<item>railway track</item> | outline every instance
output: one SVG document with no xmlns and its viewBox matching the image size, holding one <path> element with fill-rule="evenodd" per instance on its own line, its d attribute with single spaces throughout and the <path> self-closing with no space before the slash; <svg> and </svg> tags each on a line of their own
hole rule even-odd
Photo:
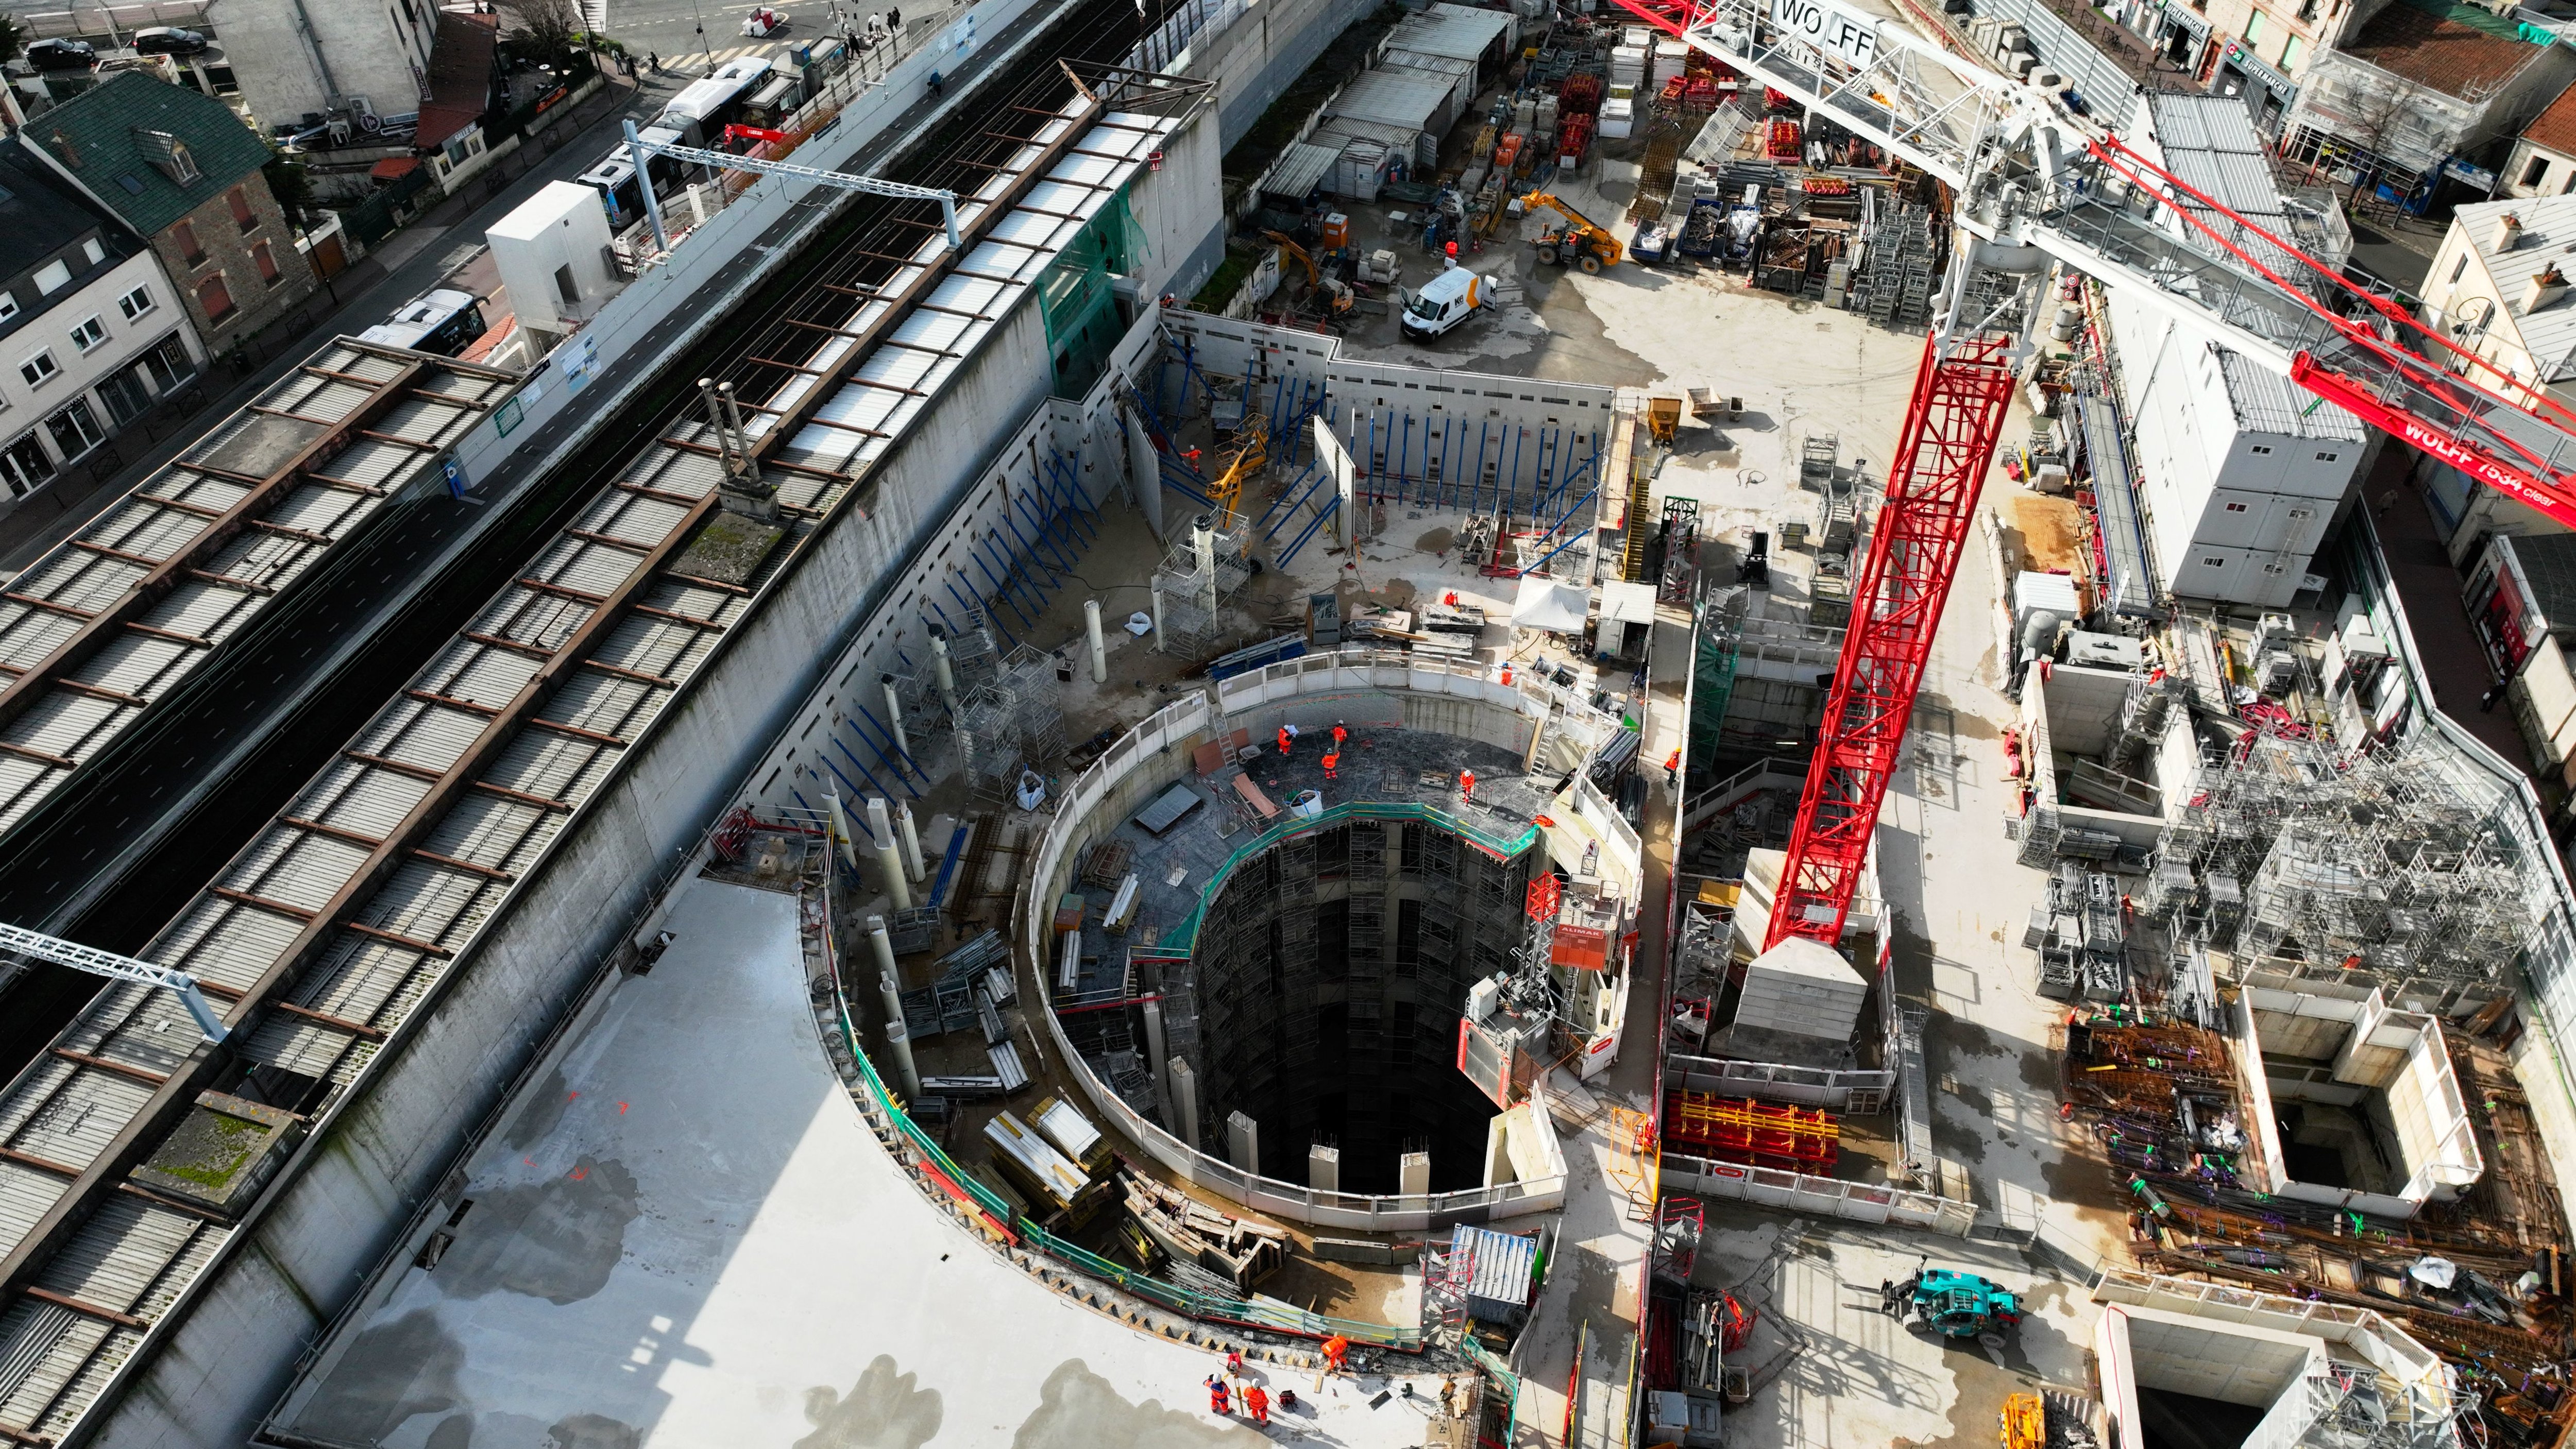
<svg viewBox="0 0 2576 1449">
<path fill-rule="evenodd" d="M 939 217 L 929 205 L 859 195 L 848 200 L 815 244 L 803 248 L 744 305 L 745 325 L 718 328 L 625 402 L 579 457 L 500 502 L 505 512 L 479 548 L 436 573 L 407 574 L 399 567 L 426 544 L 417 529 L 385 528 L 330 565 L 330 575 L 284 601 L 259 636 L 134 734 L 100 770 L 59 795 L 0 847 L 0 917 L 128 954 L 138 950 L 183 906 L 194 883 L 210 878 L 371 713 L 624 468 L 636 438 L 659 437 L 698 410 L 694 380 L 715 375 L 761 406 L 804 375 L 784 360 L 811 349 L 816 332 L 849 311 L 854 291 L 881 284 Z M 880 170 L 885 179 L 970 192 L 1000 166 L 996 157 L 1073 87 L 1057 60 L 1114 62 L 1136 41 L 1142 18 L 1132 0 L 1094 0 L 1067 8 L 1022 60 L 972 86 L 948 119 Z M 16 1074 L 99 992 L 96 978 L 40 964 L 0 984 L 0 1081 Z M 283 713 L 243 698 L 296 677 L 330 621 L 363 616 L 388 586 L 409 594 L 392 624 L 307 693 L 300 707 Z M 258 740 L 237 766 L 173 820 L 162 818 L 188 767 L 242 736 Z M 1178 0 L 1151 0 L 1155 24 Z M 149 846 L 128 851 L 127 840 L 149 834 Z"/>
</svg>

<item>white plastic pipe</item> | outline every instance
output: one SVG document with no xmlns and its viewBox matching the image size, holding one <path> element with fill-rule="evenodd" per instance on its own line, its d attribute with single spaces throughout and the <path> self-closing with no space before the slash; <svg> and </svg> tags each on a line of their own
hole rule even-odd
<svg viewBox="0 0 2576 1449">
<path fill-rule="evenodd" d="M 917 1100 L 922 1095 L 919 1076 L 909 1039 L 908 1027 L 903 1014 L 894 954 L 885 918 L 881 915 L 870 915 L 867 923 L 873 949 L 880 968 L 880 991 L 886 1018 L 885 1036 L 896 1072 L 908 1099 Z"/>
<path fill-rule="evenodd" d="M 1098 600 L 1086 600 L 1084 605 L 1086 630 L 1090 656 L 1091 677 L 1096 684 L 1106 682 L 1106 654 L 1100 606 Z"/>
<path fill-rule="evenodd" d="M 926 873 L 924 856 L 920 842 L 915 815 L 906 802 L 896 802 L 894 813 L 903 861 L 909 881 L 917 884 L 923 880 Z"/>
<path fill-rule="evenodd" d="M 868 802 L 868 817 L 879 866 L 885 878 L 887 892 L 895 910 L 911 909 L 911 895 L 886 800 L 881 796 L 871 796 Z"/>
<path fill-rule="evenodd" d="M 871 943 L 880 971 L 881 986 L 887 994 L 889 1009 L 899 1014 L 899 1001 L 895 995 L 898 976 L 895 957 L 886 920 L 882 915 L 872 914 L 866 919 Z"/>
<path fill-rule="evenodd" d="M 1164 616 L 1164 595 L 1160 586 L 1156 583 L 1151 592 L 1152 617 L 1155 639 L 1153 647 L 1156 652 L 1168 652 L 1165 643 Z"/>
</svg>

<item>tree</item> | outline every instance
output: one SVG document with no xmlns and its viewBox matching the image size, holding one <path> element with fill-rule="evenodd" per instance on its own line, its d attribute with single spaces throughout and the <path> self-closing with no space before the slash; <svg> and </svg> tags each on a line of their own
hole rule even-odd
<svg viewBox="0 0 2576 1449">
<path fill-rule="evenodd" d="M 2423 122 L 2414 114 L 2423 96 L 2422 89 L 2412 81 L 2399 80 L 2394 86 L 2382 87 L 2359 81 L 2347 82 L 2352 99 L 2342 137 L 2367 152 L 2366 156 L 2353 158 L 2355 179 L 2348 199 L 2358 201 L 2365 186 L 2375 187 L 2391 160 L 2399 133 L 2423 129 Z"/>
<path fill-rule="evenodd" d="M 498 8 L 515 23 L 507 35 L 523 58 L 547 64 L 560 64 L 580 48 L 580 36 L 586 27 L 577 0 L 498 0 Z"/>
<path fill-rule="evenodd" d="M 15 59 L 22 53 L 25 42 L 25 34 L 23 24 L 12 15 L 0 12 L 0 64 Z"/>
</svg>

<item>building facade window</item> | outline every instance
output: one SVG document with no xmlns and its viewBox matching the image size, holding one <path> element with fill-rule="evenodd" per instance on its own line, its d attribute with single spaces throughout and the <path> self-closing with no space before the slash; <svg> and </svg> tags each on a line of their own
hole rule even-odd
<svg viewBox="0 0 2576 1449">
<path fill-rule="evenodd" d="M 2527 187 L 2537 187 L 2542 184 L 2548 171 L 2549 161 L 2546 156 L 2534 156 L 2527 166 L 2520 183 Z"/>
<path fill-rule="evenodd" d="M 96 384 L 96 391 L 115 425 L 120 428 L 129 426 L 150 409 L 155 399 L 143 380 L 141 363 L 137 362 L 103 378 Z"/>
<path fill-rule="evenodd" d="M 183 220 L 172 227 L 169 234 L 173 244 L 186 264 L 192 267 L 201 264 L 207 257 L 191 222 Z"/>
<path fill-rule="evenodd" d="M 67 262 L 57 259 L 36 270 L 32 278 L 40 293 L 48 296 L 70 284 L 71 271 Z"/>
<path fill-rule="evenodd" d="M 206 277 L 196 287 L 196 295 L 201 309 L 210 322 L 219 321 L 233 312 L 235 307 L 223 277 L 218 274 Z"/>
<path fill-rule="evenodd" d="M 253 245 L 251 252 L 252 258 L 263 281 L 273 286 L 283 279 L 269 242 L 263 240 Z"/>
<path fill-rule="evenodd" d="M 260 220 L 249 202 L 245 188 L 236 186 L 227 193 L 227 203 L 234 221 L 240 231 L 247 232 L 257 229 Z"/>
<path fill-rule="evenodd" d="M 107 336 L 102 318 L 96 314 L 82 320 L 71 328 L 68 335 L 74 346 L 83 353 L 89 352 L 105 341 Z"/>
<path fill-rule="evenodd" d="M 46 428 L 66 462 L 72 461 L 105 441 L 106 434 L 85 399 L 76 399 L 46 419 Z"/>
<path fill-rule="evenodd" d="M 118 306 L 123 316 L 129 321 L 138 320 L 153 310 L 155 303 L 148 285 L 139 285 L 119 297 Z"/>
<path fill-rule="evenodd" d="M 40 387 L 59 373 L 59 367 L 48 350 L 42 350 L 22 360 L 19 369 L 22 377 L 30 387 Z"/>
<path fill-rule="evenodd" d="M 16 316 L 19 310 L 19 305 L 14 294 L 0 292 L 0 324 L 5 324 Z"/>
<path fill-rule="evenodd" d="M 34 432 L 30 430 L 0 450 L 0 482 L 5 482 L 12 497 L 22 497 L 49 482 L 54 475 L 55 466 Z"/>
</svg>

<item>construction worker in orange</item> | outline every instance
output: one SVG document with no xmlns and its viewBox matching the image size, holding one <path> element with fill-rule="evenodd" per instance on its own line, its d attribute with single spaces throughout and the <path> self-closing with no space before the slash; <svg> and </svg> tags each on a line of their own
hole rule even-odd
<svg viewBox="0 0 2576 1449">
<path fill-rule="evenodd" d="M 1323 754 L 1322 761 L 1325 779 L 1337 779 L 1337 768 L 1340 756 L 1338 748 Z"/>
<path fill-rule="evenodd" d="M 1472 802 L 1472 794 L 1475 783 L 1475 776 L 1473 770 L 1462 770 L 1459 777 L 1462 800 Z"/>
<path fill-rule="evenodd" d="M 1243 1402 L 1247 1415 L 1255 1424 L 1266 1424 L 1269 1419 L 1269 1397 L 1265 1389 L 1258 1384 L 1253 1384 L 1246 1387 L 1243 1394 Z"/>
<path fill-rule="evenodd" d="M 1337 753 L 1346 740 L 1348 733 L 1345 722 L 1337 721 L 1331 732 L 1332 741 Z"/>
<path fill-rule="evenodd" d="M 1322 1347 L 1328 1371 L 1336 1373 L 1347 1372 L 1347 1355 L 1350 1347 L 1348 1338 L 1337 1333 L 1324 1341 Z"/>
<path fill-rule="evenodd" d="M 1278 751 L 1283 760 L 1290 757 L 1293 744 L 1299 733 L 1295 725 L 1283 723 L 1278 732 Z"/>
<path fill-rule="evenodd" d="M 1204 1383 L 1210 1392 L 1211 1411 L 1220 1416 L 1228 1416 L 1231 1412 L 1230 1392 L 1227 1381 L 1221 1375 L 1211 1374 Z"/>
</svg>

